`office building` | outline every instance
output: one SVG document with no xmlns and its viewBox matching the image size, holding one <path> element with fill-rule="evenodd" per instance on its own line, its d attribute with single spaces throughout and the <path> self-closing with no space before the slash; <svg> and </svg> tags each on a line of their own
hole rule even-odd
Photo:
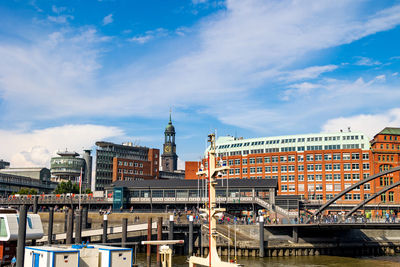
<svg viewBox="0 0 400 267">
<path fill-rule="evenodd" d="M 400 161 L 400 128 L 387 127 L 375 135 L 370 142 L 363 133 L 350 132 L 326 133 L 270 137 L 246 139 L 228 136 L 218 138 L 216 143 L 217 153 L 223 164 L 230 166 L 230 170 L 221 178 L 238 179 L 278 179 L 278 195 L 297 195 L 306 200 L 324 202 L 351 185 L 369 176 L 399 165 Z M 349 204 L 357 203 L 382 189 L 385 186 L 399 181 L 399 173 L 393 173 L 364 185 L 346 195 L 336 203 Z M 399 188 L 393 188 L 370 203 L 400 203 Z M 186 169 L 186 179 L 196 179 L 194 162 L 192 168 Z M 208 167 L 205 160 L 202 167 Z"/>
</svg>

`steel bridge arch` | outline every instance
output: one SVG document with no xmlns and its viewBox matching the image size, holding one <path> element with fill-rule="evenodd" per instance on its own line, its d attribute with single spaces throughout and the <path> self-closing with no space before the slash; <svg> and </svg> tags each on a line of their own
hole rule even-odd
<svg viewBox="0 0 400 267">
<path fill-rule="evenodd" d="M 316 211 L 314 212 L 313 216 L 315 216 L 319 214 L 332 204 L 337 200 L 346 194 L 359 186 L 371 181 L 375 179 L 394 172 L 399 171 L 400 171 L 400 166 L 392 168 L 391 169 L 382 171 L 383 172 L 378 173 L 358 182 L 347 188 L 338 194 L 328 201 Z"/>
<path fill-rule="evenodd" d="M 385 187 L 371 196 L 365 200 L 360 203 L 348 212 L 345 216 L 346 218 L 350 216 L 361 207 L 374 199 L 384 193 L 391 189 L 400 185 L 400 181 Z"/>
</svg>

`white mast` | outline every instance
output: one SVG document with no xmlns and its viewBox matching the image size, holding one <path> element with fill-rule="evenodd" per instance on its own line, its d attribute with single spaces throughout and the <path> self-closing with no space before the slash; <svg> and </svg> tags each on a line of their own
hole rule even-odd
<svg viewBox="0 0 400 267">
<path fill-rule="evenodd" d="M 202 170 L 196 173 L 198 175 L 204 175 L 208 177 L 209 187 L 208 186 L 209 194 L 208 193 L 209 200 L 208 207 L 202 211 L 207 213 L 209 222 L 209 255 L 205 258 L 193 256 L 189 257 L 189 266 L 192 267 L 196 265 L 214 267 L 232 267 L 243 266 L 235 263 L 222 262 L 218 255 L 217 248 L 217 243 L 216 239 L 217 233 L 216 226 L 217 228 L 216 218 L 216 214 L 220 213 L 225 211 L 225 209 L 217 208 L 216 204 L 216 194 L 217 176 L 222 175 L 222 171 L 230 169 L 226 166 L 220 166 L 216 167 L 215 148 L 215 134 L 210 134 L 208 137 L 208 142 L 210 142 L 210 149 L 208 153 L 208 170 Z"/>
</svg>

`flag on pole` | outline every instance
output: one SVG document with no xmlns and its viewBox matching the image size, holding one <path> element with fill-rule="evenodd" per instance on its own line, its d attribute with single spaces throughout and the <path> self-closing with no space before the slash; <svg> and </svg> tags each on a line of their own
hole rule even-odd
<svg viewBox="0 0 400 267">
<path fill-rule="evenodd" d="M 82 179 L 82 168 L 81 168 L 79 180 L 79 188 L 81 191 Z"/>
</svg>

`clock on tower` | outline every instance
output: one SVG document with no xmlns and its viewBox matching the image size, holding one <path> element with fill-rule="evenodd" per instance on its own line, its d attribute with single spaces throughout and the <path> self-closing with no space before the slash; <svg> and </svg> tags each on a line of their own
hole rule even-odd
<svg viewBox="0 0 400 267">
<path fill-rule="evenodd" d="M 165 140 L 163 147 L 162 162 L 162 170 L 165 171 L 173 172 L 173 171 L 177 170 L 177 159 L 178 157 L 176 153 L 175 136 L 175 129 L 173 125 L 172 126 L 171 113 L 170 115 L 170 119 L 168 124 L 166 127 L 164 132 Z"/>
</svg>

